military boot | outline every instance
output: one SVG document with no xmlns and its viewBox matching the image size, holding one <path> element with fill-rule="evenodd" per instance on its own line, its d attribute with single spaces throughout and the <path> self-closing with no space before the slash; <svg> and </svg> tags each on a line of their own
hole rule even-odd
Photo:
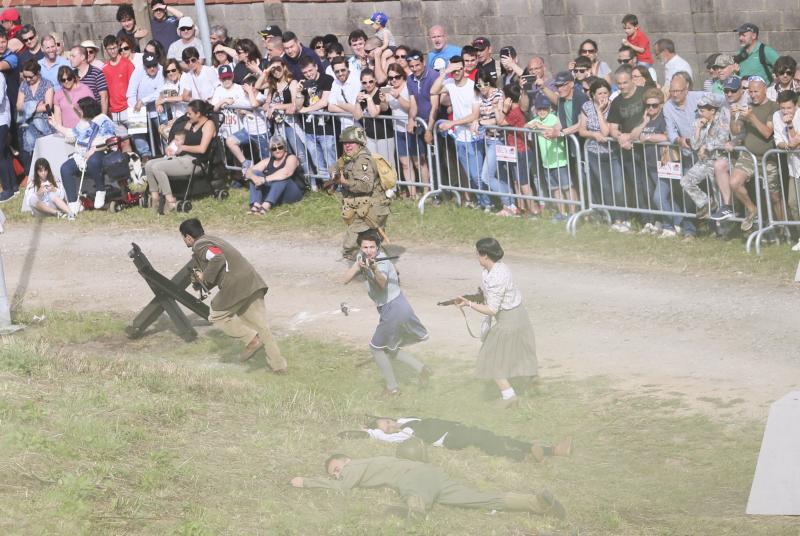
<svg viewBox="0 0 800 536">
<path fill-rule="evenodd" d="M 529 511 L 536 514 L 547 515 L 562 519 L 566 518 L 566 512 L 563 506 L 553 495 L 549 490 L 544 490 L 536 495 L 515 493 L 508 493 L 503 496 L 503 508 L 507 510 Z"/>
</svg>

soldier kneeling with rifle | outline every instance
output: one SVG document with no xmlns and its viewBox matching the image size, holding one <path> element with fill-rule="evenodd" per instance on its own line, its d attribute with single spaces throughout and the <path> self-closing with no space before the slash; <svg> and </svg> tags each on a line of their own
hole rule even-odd
<svg viewBox="0 0 800 536">
<path fill-rule="evenodd" d="M 367 140 L 364 130 L 360 127 L 350 126 L 343 131 L 340 138 L 343 144 L 344 156 L 338 159 L 330 170 L 332 179 L 325 183 L 325 187 L 331 194 L 337 186 L 341 186 L 342 200 L 342 218 L 347 226 L 342 247 L 343 258 L 354 261 L 359 248 L 357 242 L 358 234 L 369 229 L 376 229 L 385 243 L 387 239 L 384 230 L 389 213 L 390 199 L 382 187 L 377 166 L 366 146 Z"/>
</svg>

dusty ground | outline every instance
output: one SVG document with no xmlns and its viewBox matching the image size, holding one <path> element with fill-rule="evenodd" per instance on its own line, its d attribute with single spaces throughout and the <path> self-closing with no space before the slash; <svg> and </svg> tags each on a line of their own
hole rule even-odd
<svg viewBox="0 0 800 536">
<path fill-rule="evenodd" d="M 733 401 L 731 410 L 743 416 L 763 418 L 769 403 L 797 386 L 799 359 L 797 331 L 800 321 L 797 289 L 764 282 L 757 283 L 655 272 L 635 273 L 605 267 L 579 266 L 541 261 L 512 252 L 506 258 L 523 293 L 536 330 L 543 377 L 604 375 L 630 390 L 683 394 L 687 403 L 713 412 Z M 110 238 L 84 234 L 74 227 L 46 225 L 38 235 L 32 225 L 8 229 L 1 242 L 9 295 L 22 299 L 22 307 L 85 311 L 114 311 L 131 317 L 149 301 L 151 293 L 127 256 L 131 241 L 137 242 L 157 269 L 171 277 L 190 257 L 178 234 L 131 229 Z M 271 286 L 267 302 L 278 335 L 293 331 L 366 344 L 378 318 L 361 284 L 341 285 L 338 280 L 346 267 L 336 260 L 337 241 L 291 243 L 286 237 L 226 236 L 249 258 Z M 426 246 L 409 247 L 398 262 L 403 288 L 432 335 L 424 350 L 454 359 L 473 360 L 480 344 L 468 336 L 461 316 L 454 307 L 437 307 L 434 303 L 461 293 L 473 292 L 480 282 L 480 269 L 471 249 L 451 250 Z M 347 302 L 353 310 L 347 318 L 339 312 L 340 302 Z M 476 331 L 480 320 L 473 314 L 471 323 Z"/>
</svg>

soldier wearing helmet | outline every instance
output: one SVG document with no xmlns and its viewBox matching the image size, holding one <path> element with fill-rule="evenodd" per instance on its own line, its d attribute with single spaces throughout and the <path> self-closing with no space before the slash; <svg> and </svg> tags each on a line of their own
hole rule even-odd
<svg viewBox="0 0 800 536">
<path fill-rule="evenodd" d="M 342 217 L 347 227 L 342 246 L 343 257 L 348 260 L 354 260 L 358 249 L 357 238 L 359 233 L 371 229 L 377 229 L 382 233 L 388 217 L 390 200 L 380 186 L 380 177 L 375 163 L 366 147 L 367 139 L 364 130 L 357 126 L 350 126 L 343 131 L 340 138 L 345 155 L 338 159 L 331 169 L 331 185 L 340 185 L 342 196 Z"/>
</svg>

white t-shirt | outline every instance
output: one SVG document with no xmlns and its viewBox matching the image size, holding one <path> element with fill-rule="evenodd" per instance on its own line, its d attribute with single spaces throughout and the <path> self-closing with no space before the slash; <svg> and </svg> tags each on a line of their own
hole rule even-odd
<svg viewBox="0 0 800 536">
<path fill-rule="evenodd" d="M 777 148 L 779 143 L 784 143 L 788 144 L 789 136 L 788 129 L 784 122 L 780 111 L 776 111 L 773 115 L 774 135 L 774 141 Z M 796 178 L 800 177 L 800 157 L 796 153 L 792 153 L 788 157 L 789 170 L 791 177 Z M 792 124 L 796 135 L 800 134 L 800 109 L 797 109 L 792 120 Z"/>
<path fill-rule="evenodd" d="M 197 49 L 201 62 L 205 59 L 203 46 L 199 38 L 196 35 L 189 44 L 185 44 L 181 38 L 171 44 L 167 52 L 167 58 L 182 61 L 182 53 L 185 49 L 193 46 Z"/>
<path fill-rule="evenodd" d="M 190 91 L 192 99 L 209 100 L 212 96 L 216 87 L 220 85 L 220 83 L 216 69 L 212 67 L 204 65 L 198 76 L 191 72 L 182 73 L 180 81 L 180 93 L 187 89 Z"/>
<path fill-rule="evenodd" d="M 674 74 L 681 71 L 686 71 L 693 79 L 693 72 L 689 63 L 678 55 L 674 55 L 670 60 L 665 63 L 665 78 L 662 85 L 668 87 Z"/>
<path fill-rule="evenodd" d="M 335 104 L 344 103 L 351 104 L 355 103 L 357 96 L 361 89 L 361 86 L 359 81 L 349 77 L 343 84 L 335 77 L 328 99 L 328 104 Z M 341 128 L 344 129 L 354 124 L 354 120 L 347 118 L 340 118 Z"/>
<path fill-rule="evenodd" d="M 210 100 L 211 104 L 215 106 L 226 99 L 233 98 L 232 106 L 249 106 L 250 103 L 241 85 L 234 83 L 231 87 L 227 89 L 222 85 L 217 86 L 214 90 Z M 225 119 L 224 123 L 220 128 L 220 133 L 224 138 L 244 128 L 239 119 L 239 115 L 237 111 L 224 108 L 221 108 Z"/>
<path fill-rule="evenodd" d="M 407 111 L 403 109 L 398 99 L 395 99 L 392 95 L 387 95 L 387 102 L 391 110 L 392 117 L 395 118 L 394 125 L 395 129 L 398 130 L 405 129 L 407 125 L 408 113 Z M 409 95 L 407 85 L 404 84 L 399 96 L 407 101 L 409 99 Z"/>
<path fill-rule="evenodd" d="M 453 78 L 447 78 L 444 82 L 444 88 L 449 94 L 453 111 L 453 119 L 458 120 L 462 119 L 470 115 L 473 111 L 474 106 L 480 104 L 479 98 L 475 93 L 473 80 L 465 79 L 466 83 L 459 87 Z M 475 140 L 475 136 L 472 132 L 469 125 L 465 125 L 455 127 L 455 137 L 457 141 L 470 142 Z"/>
<path fill-rule="evenodd" d="M 180 95 L 182 90 L 180 86 L 180 82 L 176 84 L 170 81 L 165 81 L 164 85 L 162 86 L 160 96 L 169 96 Z M 185 115 L 187 107 L 187 102 L 175 102 L 165 103 L 165 108 L 170 108 L 172 112 L 172 117 L 177 118 Z"/>
</svg>

